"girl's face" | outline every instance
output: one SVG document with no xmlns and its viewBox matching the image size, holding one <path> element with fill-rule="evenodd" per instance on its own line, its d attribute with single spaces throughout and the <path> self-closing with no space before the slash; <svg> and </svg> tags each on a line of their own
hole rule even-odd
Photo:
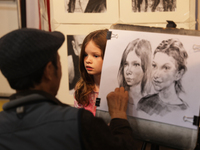
<svg viewBox="0 0 200 150">
<path fill-rule="evenodd" d="M 140 82 L 141 84 L 142 79 L 144 75 L 141 65 L 141 59 L 136 55 L 135 51 L 131 51 L 127 56 L 126 60 L 124 64 L 124 77 L 127 84 L 127 85 L 131 86 L 138 85 Z"/>
<path fill-rule="evenodd" d="M 102 68 L 103 60 L 101 56 L 102 52 L 101 53 L 101 49 L 98 48 L 93 41 L 91 41 L 86 45 L 85 50 L 84 63 L 85 69 L 86 69 L 88 74 L 93 75 L 100 75 L 101 73 Z"/>
<path fill-rule="evenodd" d="M 174 82 L 180 79 L 180 76 L 176 68 L 176 62 L 174 58 L 166 54 L 161 52 L 157 52 L 154 57 L 152 64 L 153 70 L 152 68 L 153 82 L 152 80 L 155 90 L 157 91 L 161 91 L 165 89 L 166 89 L 172 85 L 174 86 Z"/>
</svg>

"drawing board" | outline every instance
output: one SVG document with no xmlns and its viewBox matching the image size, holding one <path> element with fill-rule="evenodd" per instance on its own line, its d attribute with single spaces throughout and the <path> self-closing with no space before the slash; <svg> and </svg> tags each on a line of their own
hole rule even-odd
<svg viewBox="0 0 200 150">
<path fill-rule="evenodd" d="M 162 60 L 156 60 L 156 64 L 158 65 L 159 61 L 166 60 L 166 62 L 162 62 L 167 65 L 167 57 L 162 57 L 162 55 L 167 56 L 164 52 L 158 52 L 154 55 L 161 54 L 159 57 L 153 55 L 156 48 L 165 40 L 174 39 L 182 43 L 188 57 L 185 61 L 186 68 L 184 74 L 181 75 L 181 84 L 184 90 L 176 95 L 180 101 L 180 103 L 176 102 L 173 103 L 162 100 L 165 104 L 171 104 L 174 106 L 181 106 L 171 110 L 168 106 L 169 113 L 159 114 L 154 113 L 150 114 L 144 112 L 137 109 L 137 104 L 143 97 L 137 99 L 134 105 L 130 105 L 129 103 L 127 113 L 129 116 L 163 123 L 178 126 L 194 129 L 198 128 L 190 122 L 184 121 L 183 117 L 187 116 L 193 117 L 194 115 L 199 116 L 199 103 L 200 91 L 199 93 L 200 85 L 199 77 L 200 73 L 200 46 L 199 42 L 200 38 L 199 36 L 185 35 L 161 33 L 157 33 L 142 31 L 130 31 L 126 30 L 110 29 L 111 34 L 111 38 L 107 42 L 106 50 L 102 70 L 101 81 L 100 86 L 99 97 L 101 100 L 100 107 L 96 108 L 99 110 L 108 111 L 106 96 L 109 92 L 114 90 L 117 87 L 119 87 L 119 81 L 118 77 L 120 65 L 122 58 L 122 56 L 128 44 L 132 41 L 138 39 L 145 39 L 150 43 L 152 52 L 151 55 L 152 60 L 151 65 L 153 61 L 155 62 L 155 57 Z M 165 82 L 156 80 L 153 86 L 153 77 L 152 72 L 148 76 L 150 85 L 151 85 L 150 91 L 146 92 L 144 96 L 156 94 L 159 98 L 161 89 L 155 89 L 155 84 L 162 84 L 158 82 Z M 170 61 L 174 61 L 176 67 L 176 64 L 172 56 L 170 56 Z M 175 79 L 169 78 L 172 85 Z M 167 66 L 161 65 L 161 68 Z M 133 99 L 137 96 L 133 95 Z"/>
</svg>

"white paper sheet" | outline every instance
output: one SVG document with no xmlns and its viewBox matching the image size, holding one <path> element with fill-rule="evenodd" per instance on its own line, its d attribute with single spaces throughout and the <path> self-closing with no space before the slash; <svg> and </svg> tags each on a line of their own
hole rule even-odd
<svg viewBox="0 0 200 150">
<path fill-rule="evenodd" d="M 199 93 L 200 86 L 200 82 L 199 78 L 200 74 L 200 37 L 195 36 L 191 36 L 170 34 L 156 33 L 146 32 L 132 31 L 111 29 L 110 30 L 112 33 L 111 39 L 107 41 L 106 52 L 105 51 L 104 61 L 102 69 L 101 81 L 100 86 L 99 97 L 101 100 L 100 107 L 97 107 L 98 110 L 108 111 L 107 102 L 106 97 L 108 93 L 112 91 L 117 87 L 119 87 L 118 79 L 117 77 L 122 56 L 123 53 L 129 42 L 134 40 L 138 38 L 145 39 L 151 43 L 152 54 L 156 48 L 163 40 L 167 40 L 172 38 L 177 39 L 182 43 L 188 55 L 187 64 L 187 70 L 182 77 L 182 85 L 184 89 L 185 93 L 180 93 L 178 97 L 188 104 L 188 108 L 184 111 L 180 111 L 176 110 L 162 116 L 154 114 L 150 115 L 142 111 L 136 110 L 136 105 L 129 105 L 127 112 L 129 116 L 131 116 L 170 124 L 196 129 L 198 127 L 190 123 L 194 120 L 192 120 L 185 122 L 183 119 L 184 116 L 193 117 L 194 115 L 199 116 L 199 105 L 200 91 Z M 158 93 L 152 85 L 150 94 Z"/>
</svg>

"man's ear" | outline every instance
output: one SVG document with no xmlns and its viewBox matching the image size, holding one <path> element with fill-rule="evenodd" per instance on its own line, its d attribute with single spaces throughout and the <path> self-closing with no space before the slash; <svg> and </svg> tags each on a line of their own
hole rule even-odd
<svg viewBox="0 0 200 150">
<path fill-rule="evenodd" d="M 51 81 L 52 79 L 52 74 L 54 70 L 53 71 L 53 66 L 52 62 L 48 62 L 44 70 L 44 74 L 43 75 L 44 79 Z"/>
<path fill-rule="evenodd" d="M 76 50 L 75 42 L 76 41 L 72 40 L 72 45 L 75 55 L 79 56 L 79 53 L 77 49 Z"/>
</svg>

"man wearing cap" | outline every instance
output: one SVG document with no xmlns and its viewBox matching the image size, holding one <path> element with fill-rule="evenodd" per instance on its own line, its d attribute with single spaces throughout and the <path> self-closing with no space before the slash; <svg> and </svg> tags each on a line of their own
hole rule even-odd
<svg viewBox="0 0 200 150">
<path fill-rule="evenodd" d="M 115 91 L 109 93 L 107 97 L 109 112 L 112 119 L 109 126 L 100 118 L 95 117 L 87 110 L 74 108 L 62 103 L 57 99 L 55 97 L 59 88 L 61 76 L 61 69 L 60 58 L 57 51 L 64 42 L 64 35 L 59 32 L 50 32 L 33 29 L 18 29 L 7 34 L 0 39 L 0 67 L 1 71 L 8 81 L 11 87 L 16 90 L 16 94 L 14 94 L 10 97 L 10 101 L 3 106 L 4 111 L 0 112 L 0 150 L 16 149 L 17 150 L 38 150 L 53 149 L 62 150 L 66 149 L 71 150 L 80 150 L 84 149 L 89 150 L 104 150 L 133 149 L 133 136 L 131 128 L 127 120 L 126 112 L 128 97 L 128 93 L 123 88 L 116 88 Z"/>
</svg>

